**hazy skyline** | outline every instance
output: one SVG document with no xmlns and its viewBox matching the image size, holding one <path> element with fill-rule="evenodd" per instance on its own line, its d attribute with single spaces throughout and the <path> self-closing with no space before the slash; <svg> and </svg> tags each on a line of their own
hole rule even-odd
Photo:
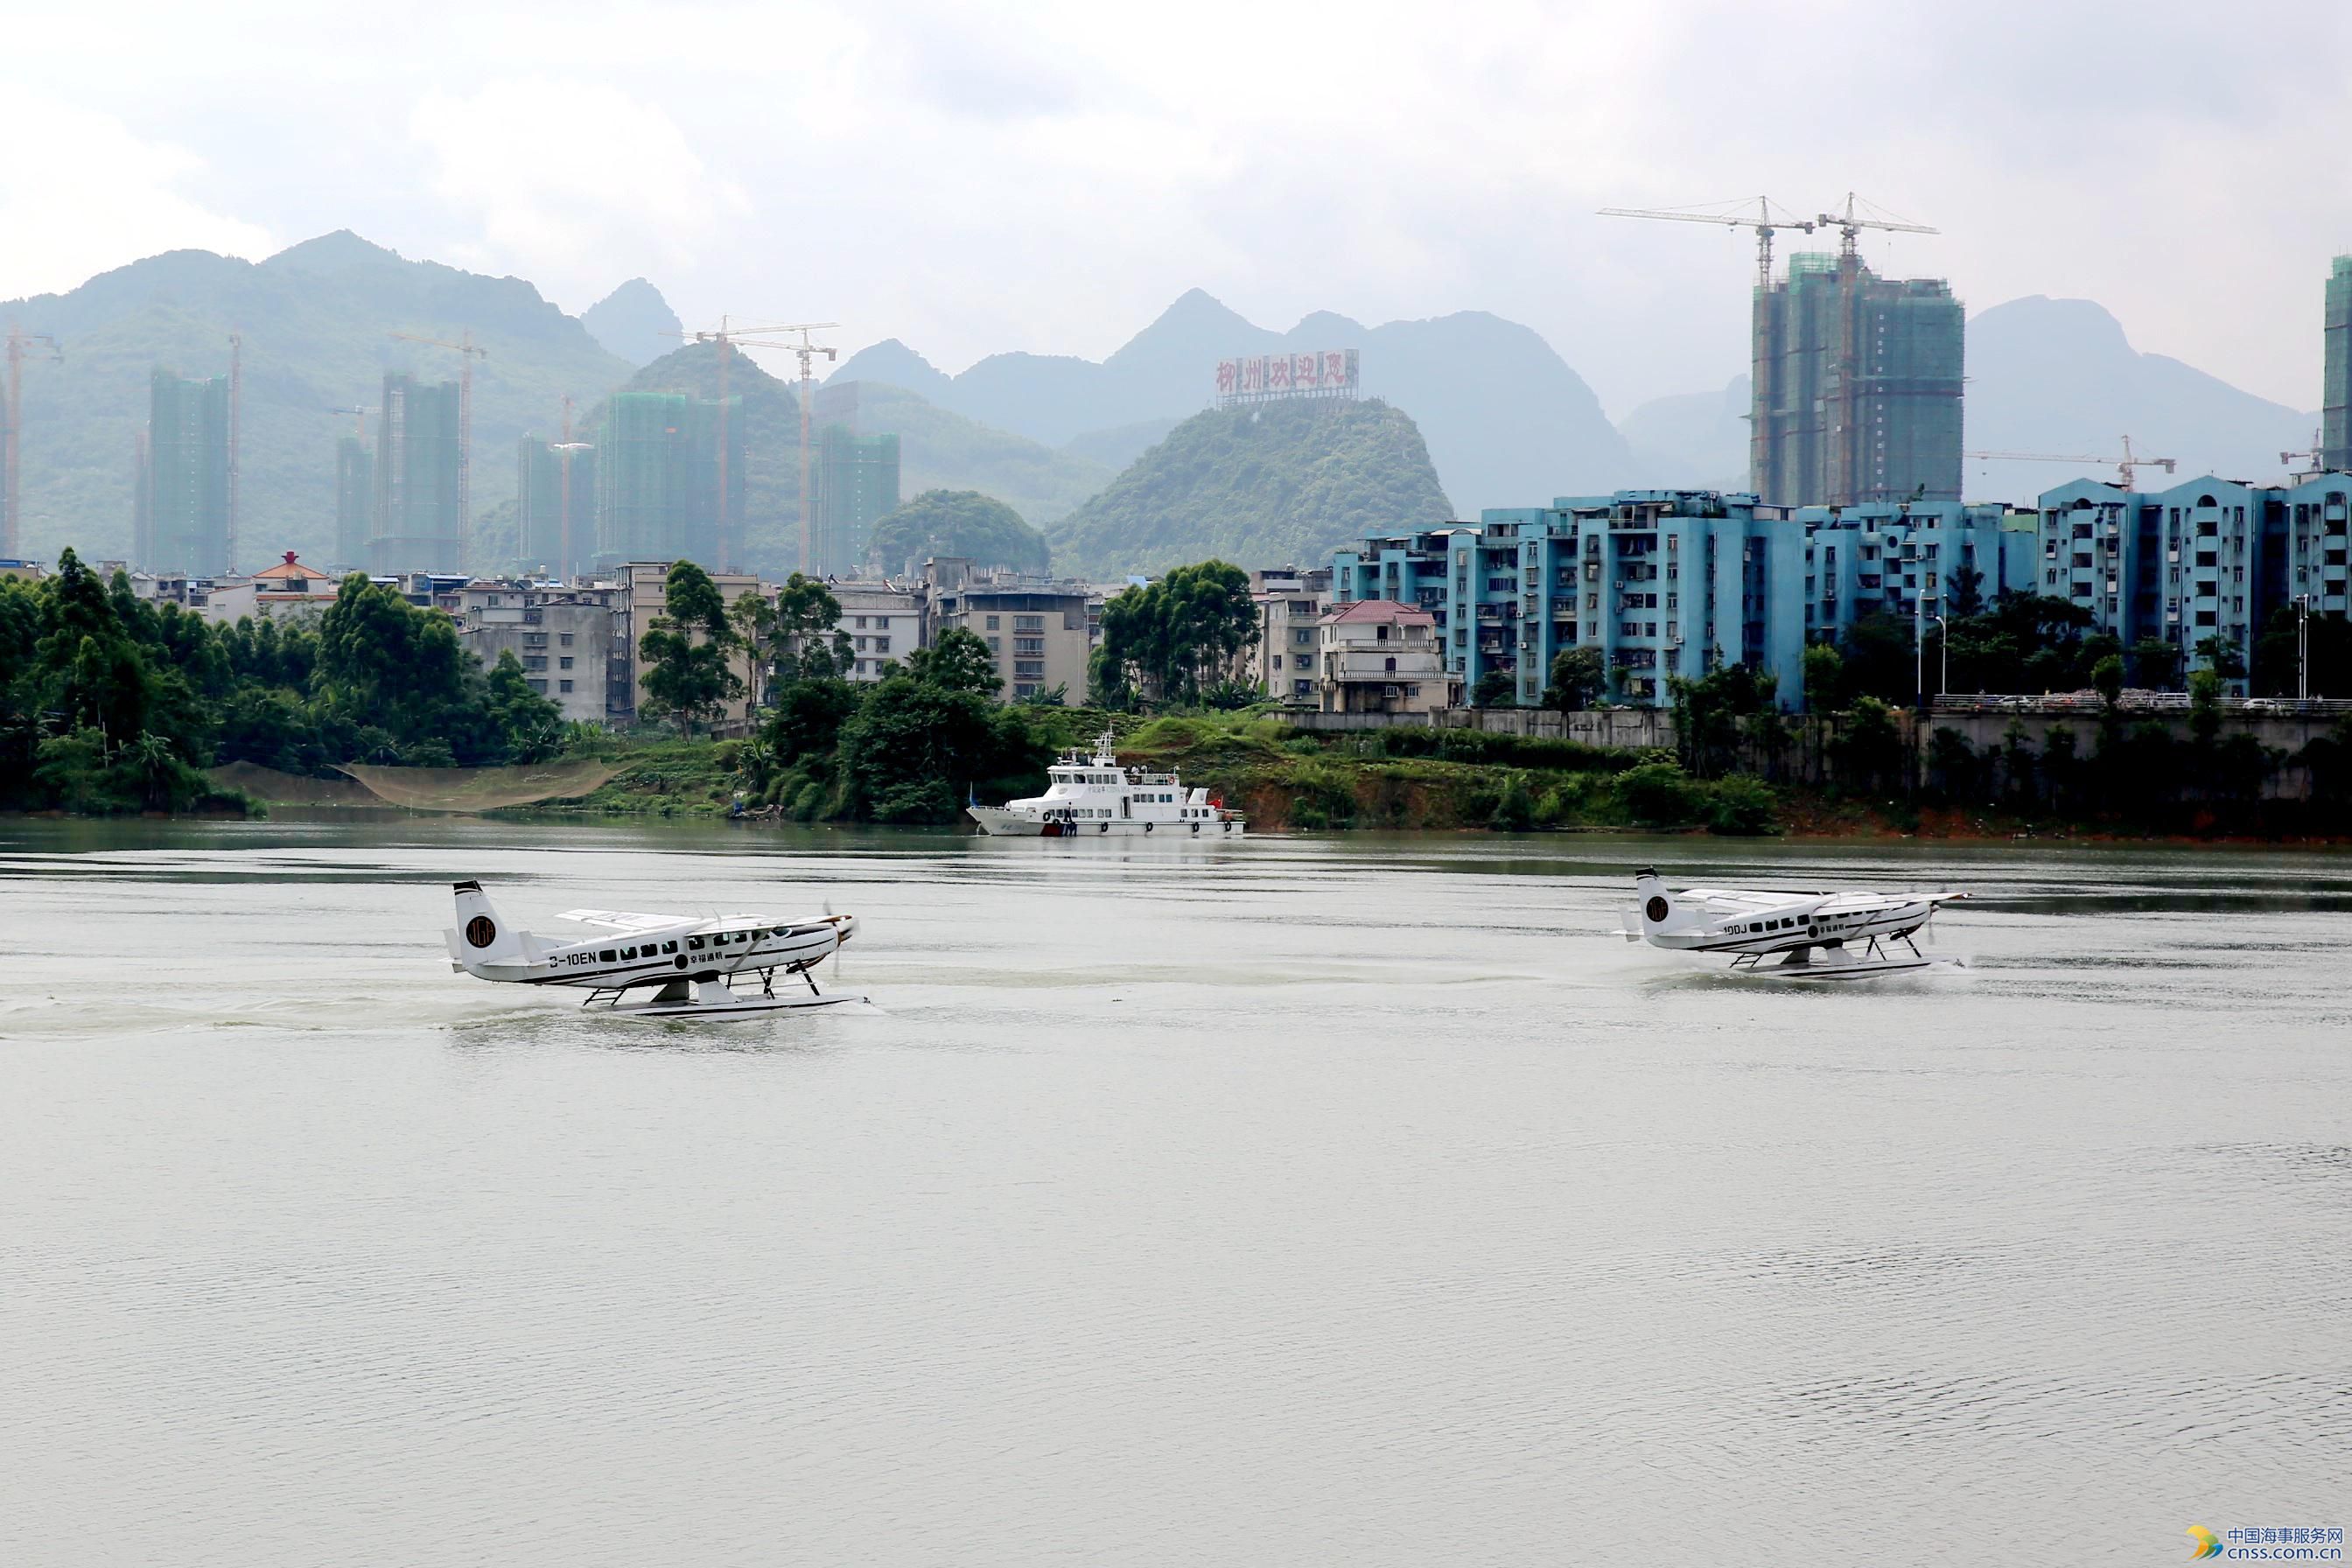
<svg viewBox="0 0 2352 1568">
<path fill-rule="evenodd" d="M 1591 382 L 1613 416 L 1654 395 L 1716 387 L 1745 368 L 1749 234 L 1597 217 L 1601 205 L 1674 205 L 1759 193 L 1811 212 L 1853 190 L 1945 233 L 1867 243 L 1882 270 L 1948 277 L 1972 312 L 2028 293 L 2098 300 L 2134 340 L 2298 409 L 2317 406 L 2320 289 L 2332 254 L 2352 247 L 2351 110 L 2286 62 L 2338 58 L 2352 36 L 2345 7 L 2277 0 L 2211 13 L 2160 3 L 2134 12 L 1997 0 L 1972 8 L 1825 3 L 1757 8 L 1676 0 L 1651 6 L 1496 5 L 1334 13 L 1265 4 L 1117 13 L 1052 4 L 990 16 L 949 5 L 415 5 L 393 14 L 247 4 L 233 24 L 187 9 L 111 5 L 13 17 L 0 163 L 0 298 L 63 289 L 143 255 L 191 246 L 252 257 L 343 226 L 410 255 L 527 279 L 575 314 L 631 275 L 648 276 L 692 326 L 732 315 L 839 321 L 842 351 L 898 336 L 950 371 L 1002 349 L 1103 357 L 1191 286 L 1276 329 L 1320 308 L 1374 322 L 1483 309 L 1534 326 Z"/>
</svg>

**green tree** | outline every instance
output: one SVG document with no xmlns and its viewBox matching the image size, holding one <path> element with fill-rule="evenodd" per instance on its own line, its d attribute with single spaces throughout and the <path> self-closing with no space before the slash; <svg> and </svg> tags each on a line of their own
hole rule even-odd
<svg viewBox="0 0 2352 1568">
<path fill-rule="evenodd" d="M 1245 572 L 1225 562 L 1210 561 L 1177 567 L 1156 584 L 1128 588 L 1107 603 L 1102 615 L 1099 667 L 1114 689 L 1134 685 L 1162 701 L 1197 705 L 1203 691 L 1226 675 L 1236 657 L 1259 639 L 1258 616 Z"/>
<path fill-rule="evenodd" d="M 730 665 L 734 634 L 723 595 L 706 572 L 691 561 L 678 561 L 670 566 L 665 584 L 665 615 L 655 619 L 640 641 L 639 655 L 646 668 L 643 681 L 646 696 L 642 709 L 649 719 L 676 718 L 682 735 L 692 735 L 697 722 L 719 718 L 731 701 L 742 696 L 743 685 Z"/>
<path fill-rule="evenodd" d="M 1517 689 L 1515 678 L 1511 672 L 1500 670 L 1489 670 L 1475 682 L 1472 689 L 1470 700 L 1472 707 L 1478 709 L 1505 708 L 1514 706 L 1513 699 Z"/>
<path fill-rule="evenodd" d="M 925 558 L 966 558 L 983 569 L 1001 567 L 1039 575 L 1048 571 L 1051 552 L 1046 539 L 1003 502 L 976 491 L 933 489 L 919 494 L 876 521 L 867 543 L 867 557 L 886 572 L 895 573 L 909 563 L 919 565 Z"/>
<path fill-rule="evenodd" d="M 731 644 L 744 658 L 743 685 L 749 710 L 756 714 L 762 703 L 762 673 L 772 654 L 772 645 L 776 623 L 774 605 L 759 591 L 740 595 L 728 609 Z"/>
<path fill-rule="evenodd" d="M 854 651 L 838 627 L 843 615 L 838 601 L 826 584 L 795 571 L 779 591 L 771 632 L 780 679 L 826 679 L 845 673 L 853 663 Z"/>
<path fill-rule="evenodd" d="M 2147 689 L 2171 689 L 2179 680 L 2179 654 L 2176 646 L 2159 637 L 2147 637 L 2136 641 L 2127 651 L 2135 683 Z"/>
<path fill-rule="evenodd" d="M 1606 687 L 1606 665 L 1599 648 L 1578 645 L 1561 649 L 1554 658 L 1549 671 L 1549 682 L 1542 697 L 1543 707 L 1563 713 L 1585 709 Z"/>
<path fill-rule="evenodd" d="M 2125 672 L 2124 660 L 2120 655 L 2110 653 L 2100 658 L 2091 670 L 2092 685 L 2101 698 L 2105 708 L 2111 713 L 2116 710 L 2124 687 Z"/>
<path fill-rule="evenodd" d="M 984 640 L 964 627 L 948 627 L 928 647 L 913 651 L 903 663 L 907 672 L 915 681 L 941 690 L 989 700 L 1003 686 L 994 658 Z"/>
<path fill-rule="evenodd" d="M 1801 657 L 1802 689 L 1808 710 L 1816 713 L 1829 713 L 1842 710 L 1845 700 L 1844 660 L 1835 646 L 1823 642 L 1808 644 Z"/>
</svg>

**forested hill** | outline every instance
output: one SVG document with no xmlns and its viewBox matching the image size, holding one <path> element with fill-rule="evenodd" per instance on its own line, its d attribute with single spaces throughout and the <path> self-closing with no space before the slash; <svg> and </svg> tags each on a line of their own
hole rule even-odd
<svg viewBox="0 0 2352 1568">
<path fill-rule="evenodd" d="M 1204 412 L 1184 420 L 1097 496 L 1049 530 L 1057 571 L 1102 580 L 1214 558 L 1250 567 L 1325 563 L 1335 547 L 1374 532 L 1430 526 L 1452 515 L 1420 432 L 1404 412 L 1377 400 L 1334 403 L 1299 402 Z"/>
</svg>

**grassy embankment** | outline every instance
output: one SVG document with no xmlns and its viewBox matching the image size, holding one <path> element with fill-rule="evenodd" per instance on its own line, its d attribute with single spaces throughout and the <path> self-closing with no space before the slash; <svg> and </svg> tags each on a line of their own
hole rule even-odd
<svg viewBox="0 0 2352 1568">
<path fill-rule="evenodd" d="M 1147 720 L 1088 710 L 1055 714 L 1062 745 L 1087 742 L 1108 723 L 1117 734 L 1119 756 L 1129 764 L 1180 769 L 1187 784 L 1204 786 L 1262 830 L 1355 828 L 1410 829 L 1685 828 L 1738 834 L 1770 833 L 1784 826 L 1782 805 L 1774 793 L 1752 779 L 1690 780 L 1670 757 L 1466 731 L 1409 729 L 1339 736 L 1307 735 L 1273 720 L 1236 714 Z M 614 737 L 599 752 L 626 769 L 591 795 L 528 809 L 570 815 L 722 816 L 740 785 L 733 772 L 736 742 Z"/>
</svg>

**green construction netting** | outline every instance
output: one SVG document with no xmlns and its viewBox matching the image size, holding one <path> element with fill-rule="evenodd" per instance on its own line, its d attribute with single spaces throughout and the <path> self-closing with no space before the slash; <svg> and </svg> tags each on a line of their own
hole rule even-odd
<svg viewBox="0 0 2352 1568">
<path fill-rule="evenodd" d="M 321 779 L 292 774 L 242 762 L 212 768 L 207 773 L 215 783 L 243 790 L 269 805 L 376 808 L 388 805 L 418 811 L 474 812 L 574 797 L 593 792 L 625 769 L 620 765 L 584 760 L 551 763 L 493 768 L 411 768 L 349 764 L 341 769 L 349 778 Z"/>
</svg>

